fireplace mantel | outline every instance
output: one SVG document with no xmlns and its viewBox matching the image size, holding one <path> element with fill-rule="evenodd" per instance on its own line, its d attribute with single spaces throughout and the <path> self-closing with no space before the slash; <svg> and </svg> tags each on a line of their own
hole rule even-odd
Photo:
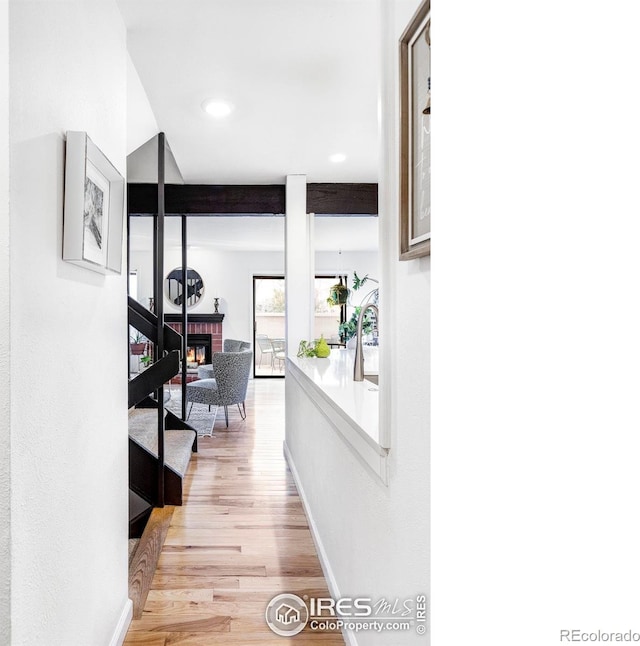
<svg viewBox="0 0 640 646">
<path fill-rule="evenodd" d="M 188 323 L 222 323 L 224 317 L 224 313 L 213 313 L 209 314 L 188 314 Z M 169 313 L 164 315 L 164 319 L 166 323 L 182 323 L 182 314 L 177 314 Z"/>
</svg>

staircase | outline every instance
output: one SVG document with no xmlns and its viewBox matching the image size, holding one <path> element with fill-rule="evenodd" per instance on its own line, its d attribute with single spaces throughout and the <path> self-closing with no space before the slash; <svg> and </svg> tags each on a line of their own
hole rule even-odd
<svg viewBox="0 0 640 646">
<path fill-rule="evenodd" d="M 129 405 L 129 538 L 137 538 L 141 536 L 153 507 L 162 507 L 166 505 L 182 505 L 183 483 L 192 453 L 197 450 L 197 433 L 193 428 L 164 408 L 164 402 L 159 403 L 159 398 L 164 399 L 164 384 L 179 372 L 182 337 L 166 324 L 162 326 L 162 343 L 164 351 L 158 350 L 159 324 L 157 317 L 130 297 L 128 302 L 129 324 L 141 332 L 155 345 L 157 357 L 153 365 L 129 381 L 128 391 Z"/>
<path fill-rule="evenodd" d="M 157 413 L 155 409 L 133 408 L 129 413 L 130 487 L 136 491 L 153 491 L 157 478 L 157 471 L 159 467 L 158 454 Z M 171 505 L 182 505 L 183 481 L 193 452 L 197 447 L 197 433 L 191 429 L 169 428 L 171 423 L 167 418 L 168 414 L 165 410 L 164 451 L 164 503 Z"/>
</svg>

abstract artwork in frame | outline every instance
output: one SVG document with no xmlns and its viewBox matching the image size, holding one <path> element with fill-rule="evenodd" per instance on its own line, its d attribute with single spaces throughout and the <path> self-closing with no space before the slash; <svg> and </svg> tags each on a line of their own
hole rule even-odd
<svg viewBox="0 0 640 646">
<path fill-rule="evenodd" d="M 66 144 L 63 259 L 103 274 L 110 273 L 120 274 L 122 269 L 122 245 L 124 210 L 124 179 L 104 155 L 84 132 L 68 131 Z"/>
<path fill-rule="evenodd" d="M 431 103 L 431 73 L 430 0 L 426 0 L 420 6 L 400 39 L 400 256 L 400 260 L 407 260 L 431 254 L 431 170 L 430 165 Z"/>
</svg>

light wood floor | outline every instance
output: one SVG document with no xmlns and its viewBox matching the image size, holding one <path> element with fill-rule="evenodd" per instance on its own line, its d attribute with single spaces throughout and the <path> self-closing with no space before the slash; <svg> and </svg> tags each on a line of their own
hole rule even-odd
<svg viewBox="0 0 640 646">
<path fill-rule="evenodd" d="M 265 644 L 298 642 L 304 644 L 345 644 L 340 634 L 305 631 L 292 638 L 283 638 L 273 634 L 265 623 L 264 614 L 267 604 L 276 594 L 291 592 L 301 596 L 329 596 L 299 496 L 283 457 L 284 423 L 284 380 L 250 380 L 247 402 L 247 421 L 242 423 L 237 412 L 230 409 L 229 429 L 224 428 L 224 416 L 219 414 L 214 438 L 199 438 L 199 452 L 192 460 L 186 479 L 186 501 L 182 507 L 176 507 L 141 619 L 132 622 L 124 645 L 170 646 L 179 645 L 208 646 L 218 644 Z"/>
</svg>

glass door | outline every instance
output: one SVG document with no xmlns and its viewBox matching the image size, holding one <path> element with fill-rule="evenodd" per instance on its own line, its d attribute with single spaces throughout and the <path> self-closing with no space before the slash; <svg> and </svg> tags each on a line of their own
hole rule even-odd
<svg viewBox="0 0 640 646">
<path fill-rule="evenodd" d="M 254 349 L 254 377 L 284 377 L 285 355 L 285 281 L 283 276 L 254 276 L 253 283 Z"/>
<path fill-rule="evenodd" d="M 343 338 L 340 327 L 345 323 L 346 310 L 346 303 L 341 305 L 333 303 L 329 297 L 332 292 L 332 287 L 338 283 L 346 288 L 347 284 L 347 275 L 316 275 L 314 283 L 315 295 L 314 339 L 318 341 L 322 335 L 331 347 L 343 347 Z"/>
</svg>

